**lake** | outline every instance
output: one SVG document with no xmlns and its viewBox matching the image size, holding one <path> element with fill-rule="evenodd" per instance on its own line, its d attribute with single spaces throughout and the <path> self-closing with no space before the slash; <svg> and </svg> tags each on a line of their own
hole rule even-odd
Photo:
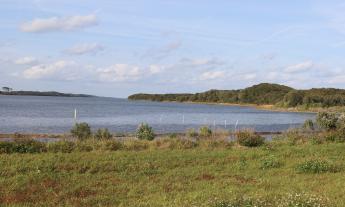
<svg viewBox="0 0 345 207">
<path fill-rule="evenodd" d="M 141 122 L 145 122 L 151 125 L 157 133 L 178 132 L 182 132 L 189 128 L 197 128 L 203 125 L 208 125 L 212 127 L 229 129 L 242 128 L 252 128 L 258 131 L 280 131 L 299 126 L 307 119 L 315 119 L 315 114 L 309 113 L 276 112 L 256 109 L 252 107 L 198 104 L 137 101 L 130 101 L 126 99 L 95 97 L 82 98 L 70 97 L 50 97 L 28 96 L 0 96 L 0 133 L 12 133 L 16 132 L 25 133 L 61 133 L 68 132 L 74 124 L 74 111 L 76 108 L 78 112 L 77 122 L 88 122 L 94 130 L 103 126 L 114 132 L 133 132 Z"/>
</svg>

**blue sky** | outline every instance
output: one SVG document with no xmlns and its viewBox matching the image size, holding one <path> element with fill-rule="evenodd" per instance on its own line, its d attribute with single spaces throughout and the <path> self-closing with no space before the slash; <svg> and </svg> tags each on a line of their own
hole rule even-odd
<svg viewBox="0 0 345 207">
<path fill-rule="evenodd" d="M 126 1 L 50 0 L 0 0 L 0 84 L 6 86 L 26 90 L 55 90 L 64 92 L 83 93 L 116 97 L 124 97 L 137 92 L 161 93 L 178 92 L 197 92 L 212 89 L 237 89 L 263 82 L 270 82 L 283 84 L 298 88 L 325 87 L 345 88 L 345 3 L 341 1 L 296 0 L 284 1 L 269 0 L 259 1 L 216 0 L 212 1 L 200 0 L 181 1 L 177 0 L 138 0 Z"/>
</svg>

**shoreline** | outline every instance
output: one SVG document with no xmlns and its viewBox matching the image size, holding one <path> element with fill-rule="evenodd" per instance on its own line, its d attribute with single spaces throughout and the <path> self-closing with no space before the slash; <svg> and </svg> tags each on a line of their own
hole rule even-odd
<svg viewBox="0 0 345 207">
<path fill-rule="evenodd" d="M 75 139 L 71 134 L 67 133 L 56 134 L 38 133 L 0 133 L 0 141 L 3 139 L 43 139 L 47 138 L 52 139 Z M 260 132 L 256 131 L 253 133 L 260 135 L 279 135 L 284 133 L 284 131 L 275 131 L 271 132 L 267 131 Z M 186 136 L 186 132 L 179 132 L 177 133 L 158 133 L 155 135 L 159 138 L 160 137 L 165 137 L 173 134 L 175 135 L 182 136 Z M 128 134 L 117 136 L 113 133 L 113 138 L 130 138 L 135 137 L 135 133 L 128 133 Z M 230 132 L 230 130 L 228 136 L 234 135 L 236 133 L 234 132 Z M 214 134 L 217 135 L 217 132 Z"/>
<path fill-rule="evenodd" d="M 310 108 L 310 110 L 303 109 L 297 108 L 288 108 L 278 107 L 273 105 L 267 104 L 263 105 L 251 104 L 246 104 L 230 103 L 202 102 L 193 102 L 189 101 L 185 102 L 171 101 L 159 101 L 143 100 L 146 101 L 154 102 L 171 103 L 178 103 L 195 104 L 214 105 L 231 106 L 250 107 L 255 108 L 261 110 L 271 111 L 278 112 L 283 112 L 302 113 L 316 113 L 325 111 L 329 111 L 330 108 L 324 109 L 326 108 Z M 133 101 L 138 101 L 136 100 L 130 100 Z M 344 111 L 345 109 L 345 108 L 343 109 Z"/>
</svg>

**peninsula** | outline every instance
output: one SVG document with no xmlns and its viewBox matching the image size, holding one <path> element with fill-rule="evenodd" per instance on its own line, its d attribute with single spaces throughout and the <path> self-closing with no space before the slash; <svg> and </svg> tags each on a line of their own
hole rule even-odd
<svg viewBox="0 0 345 207">
<path fill-rule="evenodd" d="M 282 85 L 269 83 L 262 83 L 244 89 L 232 90 L 211 90 L 199 93 L 167 94 L 151 94 L 141 93 L 132 95 L 127 98 L 130 100 L 138 100 L 161 101 L 182 102 L 205 103 L 213 103 L 234 104 L 245 105 L 270 106 L 272 108 L 296 108 L 307 110 L 324 108 L 339 107 L 345 106 L 345 89 L 327 88 L 314 88 L 306 90 L 300 90 L 290 87 Z"/>
</svg>

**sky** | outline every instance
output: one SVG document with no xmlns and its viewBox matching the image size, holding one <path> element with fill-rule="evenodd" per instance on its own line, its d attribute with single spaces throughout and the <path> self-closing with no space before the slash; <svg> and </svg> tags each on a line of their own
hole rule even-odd
<svg viewBox="0 0 345 207">
<path fill-rule="evenodd" d="M 113 97 L 125 97 L 134 93 L 165 93 L 200 92 L 212 89 L 238 89 L 264 82 L 283 84 L 300 89 L 319 87 L 328 87 L 345 88 L 345 2 L 338 0 L 292 0 L 286 1 L 278 0 L 212 0 L 96 0 L 0 0 L 0 86 L 8 86 L 16 90 L 56 91 L 74 93 L 82 93 Z"/>
</svg>

